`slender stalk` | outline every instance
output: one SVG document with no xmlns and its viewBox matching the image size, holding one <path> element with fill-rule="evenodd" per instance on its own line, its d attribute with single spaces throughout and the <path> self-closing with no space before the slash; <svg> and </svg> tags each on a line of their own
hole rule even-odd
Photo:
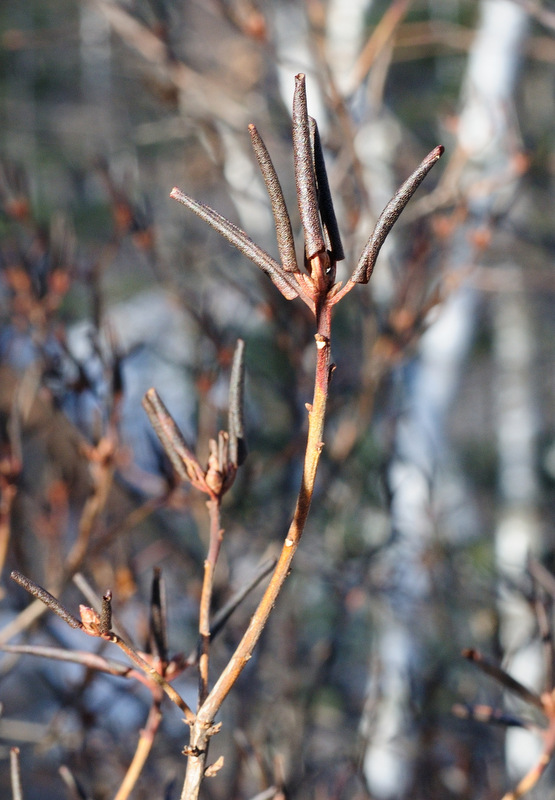
<svg viewBox="0 0 555 800">
<path fill-rule="evenodd" d="M 210 614 L 213 590 L 215 569 L 223 536 L 223 530 L 220 524 L 221 520 L 220 516 L 221 500 L 220 496 L 214 496 L 207 503 L 210 521 L 210 537 L 208 553 L 204 563 L 204 576 L 201 594 L 199 617 L 199 709 L 208 696 L 209 688 L 209 654 L 211 634 L 210 625 Z"/>
<path fill-rule="evenodd" d="M 11 778 L 12 800 L 23 800 L 23 796 L 21 780 L 21 775 L 19 755 L 20 752 L 18 747 L 12 747 L 10 750 L 10 774 Z"/>
<path fill-rule="evenodd" d="M 225 698 L 251 656 L 290 569 L 291 563 L 303 533 L 312 499 L 317 469 L 323 446 L 323 433 L 329 381 L 330 355 L 329 337 L 325 337 L 321 334 L 316 334 L 317 346 L 317 363 L 313 402 L 308 410 L 309 427 L 302 480 L 292 521 L 286 536 L 279 559 L 269 584 L 238 647 L 205 702 L 198 711 L 197 719 L 202 722 L 211 723 Z"/>
<path fill-rule="evenodd" d="M 113 457 L 115 450 L 115 443 L 106 438 L 100 441 L 93 456 L 98 457 L 98 463 L 91 462 L 91 473 L 93 477 L 93 492 L 86 502 L 79 522 L 78 535 L 65 560 L 64 569 L 64 582 L 79 569 L 87 553 L 94 526 L 105 508 L 112 485 L 115 468 Z"/>
<path fill-rule="evenodd" d="M 206 765 L 208 742 L 214 731 L 213 721 L 224 700 L 235 683 L 251 656 L 288 575 L 305 526 L 313 495 L 317 469 L 323 446 L 323 436 L 331 363 L 330 333 L 331 307 L 326 304 L 320 316 L 316 339 L 317 357 L 313 402 L 308 407 L 308 432 L 302 480 L 292 521 L 283 544 L 280 556 L 269 584 L 236 650 L 211 691 L 199 709 L 191 730 L 187 769 L 181 800 L 195 800 L 198 796 Z"/>
<path fill-rule="evenodd" d="M 11 531 L 11 513 L 14 500 L 17 492 L 17 488 L 14 483 L 9 482 L 3 475 L 0 479 L 0 573 L 3 572 L 7 554 Z"/>
<path fill-rule="evenodd" d="M 143 769 L 147 759 L 151 751 L 154 740 L 162 719 L 162 714 L 160 708 L 162 697 L 161 694 L 153 701 L 145 727 L 142 729 L 135 753 L 124 778 L 113 800 L 127 800 L 133 789 Z"/>
<path fill-rule="evenodd" d="M 502 800 L 517 800 L 529 792 L 537 783 L 551 762 L 555 748 L 555 720 L 551 719 L 549 728 L 544 732 L 544 748 L 536 763 L 522 779 L 514 790 L 510 791 L 503 796 Z"/>
<path fill-rule="evenodd" d="M 463 657 L 472 662 L 483 672 L 496 680 L 503 686 L 526 702 L 529 703 L 545 713 L 544 705 L 540 696 L 526 687 L 506 673 L 503 669 L 488 661 L 477 651 L 473 649 L 468 649 L 463 651 Z"/>
</svg>

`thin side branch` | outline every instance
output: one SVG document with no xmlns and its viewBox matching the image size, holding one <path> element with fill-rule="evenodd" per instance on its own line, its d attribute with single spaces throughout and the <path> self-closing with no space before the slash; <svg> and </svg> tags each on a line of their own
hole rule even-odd
<svg viewBox="0 0 555 800">
<path fill-rule="evenodd" d="M 0 648 L 3 652 L 30 655 L 47 658 L 51 660 L 78 664 L 92 670 L 122 677 L 128 676 L 133 668 L 126 664 L 86 651 L 71 650 L 41 645 L 16 645 L 2 644 Z"/>
<path fill-rule="evenodd" d="M 210 629 L 210 633 L 211 641 L 221 631 L 232 614 L 243 601 L 253 590 L 276 566 L 276 559 L 272 558 L 263 563 L 255 574 L 246 585 L 239 589 L 221 609 L 215 615 L 212 621 Z"/>
<path fill-rule="evenodd" d="M 483 672 L 496 680 L 503 686 L 526 702 L 527 702 L 545 713 L 544 705 L 540 696 L 525 687 L 502 669 L 493 663 L 486 660 L 477 650 L 471 649 L 463 650 L 463 656 L 474 664 Z"/>
<path fill-rule="evenodd" d="M 124 778 L 113 800 L 127 800 L 134 788 L 153 746 L 154 740 L 159 728 L 162 718 L 159 701 L 156 701 L 152 704 L 146 724 L 141 731 L 139 739 L 135 753 Z"/>
<path fill-rule="evenodd" d="M 206 701 L 199 710 L 198 719 L 205 723 L 211 723 L 225 698 L 251 656 L 290 569 L 291 562 L 298 546 L 305 526 L 313 494 L 317 468 L 323 447 L 323 432 L 329 380 L 330 354 L 329 338 L 316 333 L 317 355 L 317 367 L 313 402 L 309 407 L 309 428 L 302 481 L 292 521 L 286 536 L 278 562 L 266 591 L 243 637 L 229 663 L 224 670 Z"/>
<path fill-rule="evenodd" d="M 83 617 L 83 622 L 77 619 L 72 615 L 48 592 L 28 578 L 16 571 L 12 571 L 11 578 L 44 604 L 66 622 L 70 627 L 81 630 L 89 635 L 95 636 L 118 645 L 134 664 L 149 676 L 150 680 L 160 687 L 184 713 L 188 721 L 194 721 L 194 714 L 184 700 L 168 682 L 129 645 L 117 634 L 112 631 L 106 632 L 101 631 L 101 618 L 91 609 L 81 606 L 82 613 L 87 611 L 87 618 Z M 106 602 L 110 602 L 111 594 L 107 592 L 105 596 Z"/>
<path fill-rule="evenodd" d="M 20 753 L 19 748 L 13 746 L 10 750 L 10 771 L 12 795 L 12 800 L 23 800 L 23 796 L 21 780 L 21 775 L 19 753 Z"/>
<path fill-rule="evenodd" d="M 208 553 L 204 563 L 204 573 L 199 614 L 199 708 L 208 696 L 209 686 L 209 663 L 211 638 L 210 617 L 212 601 L 215 569 L 224 532 L 221 526 L 220 512 L 221 508 L 221 497 L 213 497 L 207 503 L 210 521 L 210 537 Z"/>
<path fill-rule="evenodd" d="M 188 722 L 194 722 L 195 715 L 187 704 L 174 688 L 147 662 L 131 647 L 122 639 L 112 632 L 109 637 L 103 637 L 118 645 L 126 654 L 154 683 L 158 685 L 177 706 L 183 711 Z"/>
</svg>

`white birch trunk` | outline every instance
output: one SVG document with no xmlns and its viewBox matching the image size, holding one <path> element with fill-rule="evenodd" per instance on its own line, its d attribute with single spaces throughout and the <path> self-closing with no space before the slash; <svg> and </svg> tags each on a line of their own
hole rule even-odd
<svg viewBox="0 0 555 800">
<path fill-rule="evenodd" d="M 405 384 L 407 407 L 399 423 L 396 442 L 396 456 L 391 465 L 390 476 L 394 497 L 392 511 L 396 543 L 388 556 L 391 570 L 390 611 L 384 620 L 377 647 L 381 681 L 378 688 L 371 683 L 369 695 L 384 698 L 374 706 L 364 767 L 370 791 L 377 798 L 402 797 L 411 777 L 411 714 L 408 700 L 411 682 L 424 664 L 421 643 L 426 624 L 425 602 L 430 590 L 424 556 L 435 533 L 437 508 L 433 505 L 441 495 L 440 470 L 443 452 L 446 448 L 444 422 L 454 398 L 473 330 L 477 297 L 470 287 L 463 284 L 443 306 L 437 319 L 422 339 L 416 363 L 412 364 L 410 385 Z M 478 32 L 469 56 L 463 94 L 458 143 L 470 158 L 465 177 L 469 180 L 503 173 L 507 168 L 510 147 L 508 138 L 509 110 L 517 73 L 522 42 L 526 32 L 526 14 L 509 0 L 483 0 Z M 456 270 L 469 263 L 468 228 L 456 237 L 451 257 L 451 269 Z M 494 202 L 501 200 L 498 192 L 469 200 L 476 220 L 486 220 Z"/>
<path fill-rule="evenodd" d="M 538 555 L 541 542 L 537 505 L 538 489 L 535 465 L 535 438 L 537 431 L 537 417 L 534 399 L 531 364 L 534 356 L 533 339 L 524 291 L 522 271 L 517 265 L 506 271 L 509 278 L 506 290 L 499 292 L 494 301 L 495 415 L 498 452 L 500 505 L 495 536 L 496 563 L 501 577 L 506 576 L 518 584 L 525 576 L 529 555 Z M 521 595 L 501 586 L 499 606 L 500 624 L 499 628 L 500 642 L 507 659 L 506 667 L 515 678 L 536 691 L 542 692 L 542 644 L 535 636 L 536 622 L 528 604 Z M 512 778 L 520 777 L 529 770 L 539 755 L 542 743 L 526 731 L 508 729 L 506 740 L 507 767 Z"/>
</svg>

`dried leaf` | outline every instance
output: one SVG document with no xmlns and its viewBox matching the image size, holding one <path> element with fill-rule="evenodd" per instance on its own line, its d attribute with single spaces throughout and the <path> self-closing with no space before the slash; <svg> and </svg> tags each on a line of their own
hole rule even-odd
<svg viewBox="0 0 555 800">
<path fill-rule="evenodd" d="M 437 162 L 445 150 L 440 144 L 431 151 L 407 180 L 402 185 L 380 215 L 373 232 L 362 253 L 356 268 L 351 277 L 351 281 L 358 283 L 367 283 L 370 279 L 381 247 L 387 236 L 403 210 L 428 173 Z"/>
<path fill-rule="evenodd" d="M 66 610 L 56 598 L 47 591 L 17 571 L 13 570 L 10 575 L 11 579 L 20 585 L 33 596 L 41 601 L 69 625 L 73 628 L 78 629 L 82 628 L 82 623 Z"/>
<path fill-rule="evenodd" d="M 305 241 L 305 253 L 307 260 L 326 249 L 320 219 L 313 154 L 311 145 L 305 86 L 305 75 L 301 73 L 296 76 L 293 106 L 293 129 L 292 127 L 296 183 L 298 204 Z"/>
<path fill-rule="evenodd" d="M 324 227 L 324 232 L 327 240 L 326 244 L 335 262 L 343 260 L 345 257 L 332 199 L 318 127 L 316 121 L 310 117 L 309 119 L 311 134 L 318 193 L 318 201 L 322 223 Z"/>
<path fill-rule="evenodd" d="M 223 217 L 211 208 L 194 200 L 182 192 L 178 188 L 174 188 L 169 195 L 184 205 L 212 227 L 270 277 L 276 286 L 288 300 L 298 296 L 299 292 L 278 263 L 265 251 L 253 242 L 245 232 Z"/>
<path fill-rule="evenodd" d="M 151 387 L 143 398 L 143 406 L 156 433 L 178 476 L 184 481 L 189 481 L 196 487 L 202 490 L 205 486 L 204 471 L 197 459 L 187 445 L 177 425 L 155 389 Z"/>
<path fill-rule="evenodd" d="M 254 124 L 248 126 L 254 151 L 270 198 L 276 231 L 278 248 L 283 268 L 286 272 L 299 273 L 296 256 L 294 240 L 290 218 L 285 202 L 281 185 L 269 154 L 263 141 Z"/>
</svg>

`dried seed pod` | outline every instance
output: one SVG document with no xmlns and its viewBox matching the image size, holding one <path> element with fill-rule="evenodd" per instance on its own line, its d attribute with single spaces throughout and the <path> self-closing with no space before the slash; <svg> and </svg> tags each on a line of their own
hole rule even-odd
<svg viewBox="0 0 555 800">
<path fill-rule="evenodd" d="M 142 404 L 157 435 L 168 457 L 178 476 L 184 481 L 189 481 L 196 487 L 202 490 L 204 486 L 204 471 L 196 457 L 187 445 L 177 425 L 155 389 L 151 387 L 144 396 Z"/>
<path fill-rule="evenodd" d="M 373 232 L 362 253 L 356 268 L 351 277 L 353 283 L 368 283 L 372 274 L 379 252 L 387 236 L 403 210 L 428 173 L 437 162 L 444 152 L 443 146 L 439 145 L 430 152 L 412 174 L 402 185 L 380 215 Z"/>
<path fill-rule="evenodd" d="M 297 263 L 294 240 L 290 218 L 285 202 L 281 185 L 269 154 L 263 141 L 254 124 L 248 126 L 254 151 L 270 198 L 276 233 L 278 248 L 283 268 L 287 272 L 296 273 L 300 271 Z"/>
<path fill-rule="evenodd" d="M 305 258 L 310 259 L 326 249 L 320 220 L 314 161 L 310 138 L 310 129 L 307 108 L 305 80 L 305 75 L 301 73 L 295 77 L 295 89 L 293 105 L 293 144 L 298 207 L 305 240 Z"/>
<path fill-rule="evenodd" d="M 327 246 L 331 254 L 332 260 L 336 262 L 343 260 L 345 257 L 330 189 L 318 127 L 316 120 L 310 116 L 309 120 L 318 193 L 318 203 Z"/>
<path fill-rule="evenodd" d="M 268 275 L 276 286 L 287 299 L 294 299 L 299 293 L 293 281 L 278 263 L 265 251 L 253 242 L 245 232 L 209 207 L 194 200 L 182 192 L 177 187 L 171 190 L 170 196 L 185 206 L 210 225 L 249 259 Z"/>
<path fill-rule="evenodd" d="M 51 610 L 73 628 L 78 629 L 82 629 L 82 623 L 66 610 L 55 597 L 30 579 L 15 570 L 10 573 L 10 578 L 20 585 L 36 598 L 40 600 Z"/>
</svg>

